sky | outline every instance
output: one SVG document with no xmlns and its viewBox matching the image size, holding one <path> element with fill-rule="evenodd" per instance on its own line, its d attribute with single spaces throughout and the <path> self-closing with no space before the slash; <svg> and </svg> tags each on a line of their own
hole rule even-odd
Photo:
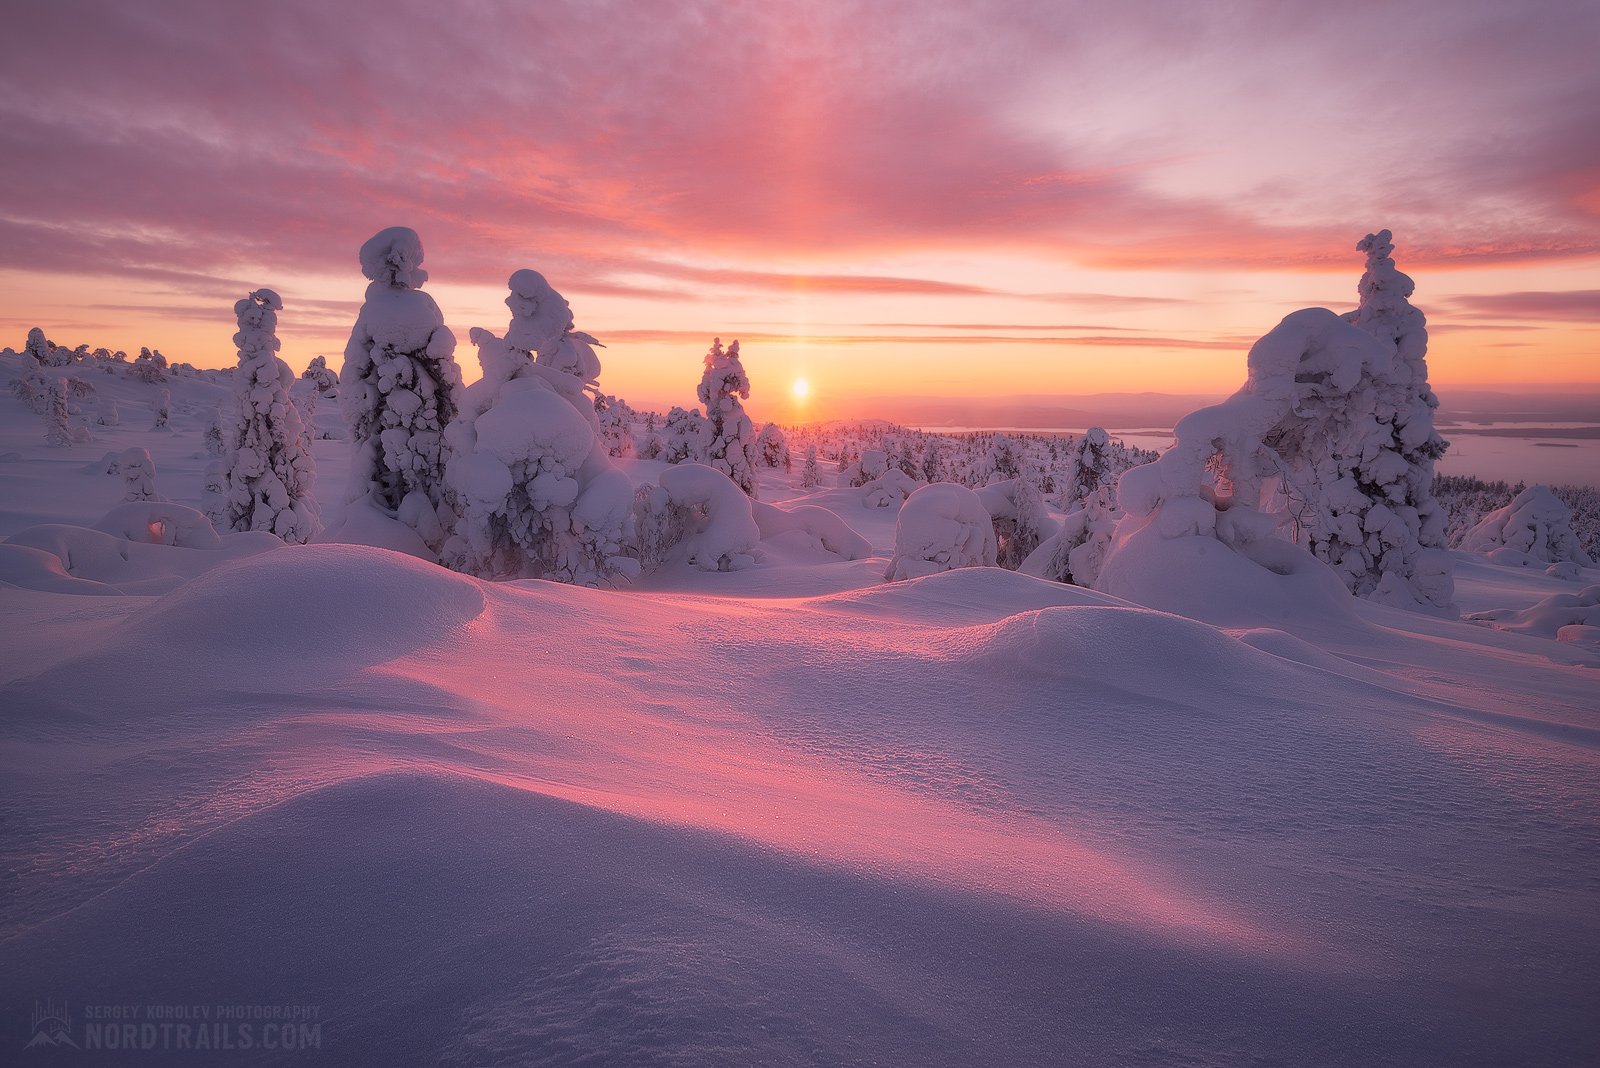
<svg viewBox="0 0 1600 1068">
<path fill-rule="evenodd" d="M 1365 233 L 1389 227 L 1431 327 L 1430 367 L 1437 387 L 1600 385 L 1600 3 L 1583 2 L 1100 3 L 961 0 L 455 3 L 6 0 L 9 46 L 0 79 L 0 343 L 18 347 L 32 325 L 59 343 L 130 349 L 146 344 L 205 367 L 234 362 L 232 302 L 261 285 L 281 293 L 283 357 L 296 369 L 321 352 L 336 368 L 364 291 L 356 250 L 377 229 L 408 224 L 423 236 L 432 292 L 457 336 L 465 376 L 478 376 L 469 327 L 505 328 L 505 278 L 522 266 L 541 270 L 572 304 L 577 325 L 605 342 L 603 387 L 641 406 L 690 405 L 710 337 L 740 337 L 757 417 L 822 417 L 854 398 L 1229 392 L 1242 381 L 1248 345 L 1300 306 L 1353 307 Z"/>
</svg>

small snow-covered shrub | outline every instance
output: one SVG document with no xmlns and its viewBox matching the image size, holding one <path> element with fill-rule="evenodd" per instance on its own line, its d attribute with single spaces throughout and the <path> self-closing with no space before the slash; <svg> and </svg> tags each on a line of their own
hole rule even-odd
<svg viewBox="0 0 1600 1068">
<path fill-rule="evenodd" d="M 993 566 L 996 561 L 997 548 L 992 519 L 976 493 L 965 487 L 950 483 L 935 483 L 920 487 L 906 500 L 897 517 L 895 549 L 884 578 L 890 581 L 918 577 L 956 568 L 972 566 Z"/>
<path fill-rule="evenodd" d="M 792 456 L 785 436 L 781 428 L 776 423 L 767 422 L 756 438 L 756 451 L 761 463 L 768 468 L 781 468 L 788 472 L 792 467 Z"/>
<path fill-rule="evenodd" d="M 142 447 L 131 447 L 122 451 L 117 457 L 117 470 L 124 482 L 124 501 L 132 502 L 163 501 L 156 488 L 156 470 L 154 462 L 148 450 Z"/>
<path fill-rule="evenodd" d="M 1032 576 L 1097 589 L 1101 569 L 1111 546 L 1120 512 L 1114 504 L 1114 484 L 1103 484 L 1063 518 L 1059 532 L 1044 540 L 1023 562 L 1018 570 Z"/>
<path fill-rule="evenodd" d="M 663 447 L 658 459 L 670 464 L 677 464 L 698 461 L 706 433 L 706 422 L 698 409 L 688 410 L 675 406 L 668 413 L 663 430 Z"/>
<path fill-rule="evenodd" d="M 753 564 L 755 548 L 760 539 L 760 530 L 753 516 L 751 499 L 724 472 L 699 464 L 683 464 L 661 472 L 660 486 L 679 513 L 683 533 L 681 543 L 687 562 L 704 571 L 738 571 Z"/>
<path fill-rule="evenodd" d="M 977 491 L 980 500 L 992 517 L 997 543 L 996 565 L 1016 571 L 1047 537 L 1055 533 L 1040 490 L 1030 477 L 1020 476 L 1016 478 L 983 487 Z"/>
<path fill-rule="evenodd" d="M 1489 513 L 1463 536 L 1459 548 L 1469 552 L 1493 553 L 1499 550 L 1508 550 L 1523 557 L 1518 563 L 1546 565 L 1569 561 L 1583 567 L 1594 567 L 1594 562 L 1584 550 L 1572 527 L 1572 511 L 1546 485 L 1534 485 L 1523 490 L 1507 505 Z"/>
<path fill-rule="evenodd" d="M 867 507 L 884 508 L 897 506 L 914 492 L 919 484 L 915 479 L 907 475 L 899 467 L 889 467 L 882 474 L 865 484 L 861 488 L 863 502 Z"/>
<path fill-rule="evenodd" d="M 337 388 L 339 380 L 338 375 L 327 366 L 326 357 L 322 355 L 316 355 L 309 363 L 307 368 L 302 374 L 302 378 L 312 381 L 316 390 L 326 396 L 332 395 Z"/>
<path fill-rule="evenodd" d="M 153 405 L 154 420 L 152 429 L 159 430 L 170 430 L 170 412 L 171 402 L 170 391 L 165 388 L 161 388 Z"/>
<path fill-rule="evenodd" d="M 632 457 L 635 453 L 633 434 L 634 412 L 625 400 L 596 392 L 594 405 L 599 423 L 600 435 L 608 454 L 615 458 Z"/>
</svg>

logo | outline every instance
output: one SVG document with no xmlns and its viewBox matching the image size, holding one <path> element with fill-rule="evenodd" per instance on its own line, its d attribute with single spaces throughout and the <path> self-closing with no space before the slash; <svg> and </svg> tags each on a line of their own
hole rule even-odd
<svg viewBox="0 0 1600 1068">
<path fill-rule="evenodd" d="M 32 1035 L 25 1048 L 68 1046 L 75 1049 L 79 1048 L 71 1036 L 71 1018 L 66 1001 L 59 1003 L 48 1001 L 42 1004 L 35 1002 L 32 1018 Z"/>
</svg>

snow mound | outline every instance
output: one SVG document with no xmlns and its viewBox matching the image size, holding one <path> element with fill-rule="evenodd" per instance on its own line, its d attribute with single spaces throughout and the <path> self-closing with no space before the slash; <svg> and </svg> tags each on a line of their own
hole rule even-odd
<svg viewBox="0 0 1600 1068">
<path fill-rule="evenodd" d="M 478 582 L 405 555 L 366 547 L 319 545 L 287 548 L 207 573 L 128 619 L 128 626 L 161 646 L 203 658 L 209 664 L 255 670 L 276 664 L 315 662 L 372 664 L 444 639 L 482 613 L 485 600 Z"/>
<path fill-rule="evenodd" d="M 936 483 L 920 487 L 907 498 L 897 517 L 895 547 L 885 578 L 890 581 L 923 576 L 955 568 L 996 565 L 997 545 L 992 520 L 977 494 L 965 487 L 951 483 Z"/>
<path fill-rule="evenodd" d="M 1591 646 L 1600 649 L 1600 585 L 1592 585 L 1577 593 L 1556 593 L 1523 610 L 1502 609 L 1476 613 L 1466 617 L 1469 621 L 1507 632 L 1536 636 Z"/>
<path fill-rule="evenodd" d="M 1061 606 L 1126 606 L 1125 602 L 1087 588 L 1047 581 L 994 567 L 956 569 L 813 599 L 813 605 L 888 618 L 937 625 L 969 626 L 1028 611 Z"/>
<path fill-rule="evenodd" d="M 44 524 L 20 531 L 0 545 L 5 557 L 4 581 L 26 588 L 58 592 L 118 592 L 128 594 L 163 594 L 226 562 L 276 549 L 283 543 L 273 535 L 262 532 L 217 537 L 204 517 L 187 508 L 163 502 L 131 502 L 110 512 L 94 529 L 62 524 Z M 82 583 L 101 585 L 106 590 L 93 590 Z M 77 581 L 65 584 L 63 575 Z"/>
<path fill-rule="evenodd" d="M 753 501 L 753 515 L 763 540 L 798 531 L 812 538 L 827 551 L 848 560 L 861 560 L 871 555 L 871 544 L 844 520 L 831 510 L 815 505 L 796 505 L 784 507 Z"/>
<path fill-rule="evenodd" d="M 946 638 L 976 670 L 1011 677 L 1069 680 L 1074 689 L 1111 689 L 1191 704 L 1195 693 L 1213 693 L 1221 686 L 1232 692 L 1291 694 L 1303 691 L 1303 667 L 1238 640 L 1209 625 L 1179 616 L 1130 607 L 1112 606 L 1048 607 L 1014 615 L 991 625 L 955 632 Z M 1152 659 L 1152 650 L 1161 650 L 1158 658 Z"/>
<path fill-rule="evenodd" d="M 665 470 L 660 474 L 659 485 L 668 495 L 672 504 L 686 513 L 686 535 L 681 543 L 683 552 L 690 563 L 704 571 L 731 571 L 750 567 L 755 561 L 753 553 L 762 533 L 752 513 L 751 500 L 723 472 L 698 464 L 683 464 Z"/>
<path fill-rule="evenodd" d="M 1250 626 L 1290 622 L 1357 621 L 1353 601 L 1342 581 L 1328 566 L 1297 547 L 1275 538 L 1263 538 L 1249 544 L 1250 557 L 1204 530 L 1185 534 L 1171 527 L 1164 533 L 1159 522 L 1140 524 L 1135 520 L 1132 532 L 1120 531 L 1114 553 L 1105 560 L 1099 581 L 1100 589 L 1126 601 L 1222 626 Z M 1161 505 L 1160 520 L 1172 521 L 1181 497 Z M 1216 515 L 1210 503 L 1192 498 L 1198 516 L 1209 519 Z"/>
</svg>

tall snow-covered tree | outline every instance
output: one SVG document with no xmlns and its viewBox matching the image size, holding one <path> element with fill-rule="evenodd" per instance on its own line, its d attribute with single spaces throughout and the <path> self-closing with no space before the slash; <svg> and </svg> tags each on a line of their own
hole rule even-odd
<svg viewBox="0 0 1600 1068">
<path fill-rule="evenodd" d="M 807 444 L 801 478 L 801 488 L 808 490 L 815 489 L 820 483 L 820 473 L 818 467 L 818 459 L 816 443 Z"/>
<path fill-rule="evenodd" d="M 234 375 L 235 424 L 225 432 L 223 528 L 230 531 L 268 531 L 291 543 L 305 543 L 320 530 L 320 516 L 314 493 L 315 467 L 304 425 L 290 395 L 294 374 L 276 354 L 281 345 L 274 331 L 282 301 L 274 291 L 261 288 L 236 303 L 238 364 Z"/>
<path fill-rule="evenodd" d="M 1074 440 L 1067 450 L 1068 471 L 1061 487 L 1059 502 L 1063 511 L 1069 511 L 1079 506 L 1112 476 L 1111 441 L 1106 431 L 1099 427 L 1089 427 L 1081 437 Z"/>
<path fill-rule="evenodd" d="M 50 381 L 48 385 L 46 416 L 46 442 L 53 447 L 68 447 L 73 443 L 73 439 L 69 407 L 67 379 L 58 377 Z"/>
<path fill-rule="evenodd" d="M 362 499 L 416 530 L 426 544 L 437 552 L 448 534 L 449 511 L 445 499 L 445 471 L 449 457 L 443 429 L 455 415 L 461 375 L 453 357 L 456 341 L 434 300 L 420 289 L 429 275 L 422 269 L 423 247 L 414 229 L 393 226 L 374 235 L 359 250 L 363 273 L 371 282 L 345 351 L 339 398 L 357 451 L 349 497 L 353 501 Z"/>
<path fill-rule="evenodd" d="M 1412 280 L 1394 270 L 1389 232 L 1382 230 L 1357 246 L 1369 254 L 1360 308 L 1345 318 L 1320 307 L 1293 312 L 1250 349 L 1247 383 L 1233 398 L 1188 415 L 1174 428 L 1175 444 L 1156 461 L 1126 472 L 1117 486 L 1120 503 L 1128 512 L 1101 575 L 1116 575 L 1114 592 L 1137 598 L 1137 564 L 1148 558 L 1133 546 L 1190 535 L 1211 536 L 1280 575 L 1297 566 L 1279 550 L 1274 530 L 1282 529 L 1329 566 L 1352 593 L 1398 607 L 1450 616 L 1456 614 L 1449 556 L 1441 547 L 1446 521 L 1431 495 L 1432 468 L 1444 445 L 1432 428 L 1432 394 L 1427 389 L 1423 316 L 1407 302 Z"/>
<path fill-rule="evenodd" d="M 456 527 L 441 553 L 447 566 L 485 578 L 542 578 L 591 586 L 606 585 L 637 573 L 637 561 L 625 553 L 635 493 L 627 478 L 610 463 L 592 393 L 601 368 L 587 335 L 573 333 L 569 305 L 536 271 L 520 270 L 511 276 L 506 303 L 513 316 L 504 339 L 477 327 L 471 332 L 484 375 L 466 390 L 460 412 L 447 431 L 451 454 L 448 476 Z"/>
<path fill-rule="evenodd" d="M 705 446 L 701 457 L 706 465 L 725 474 L 751 498 L 757 496 L 754 469 L 755 433 L 753 423 L 745 412 L 741 401 L 749 398 L 751 385 L 739 355 L 739 343 L 736 338 L 724 351 L 720 338 L 716 338 L 704 361 L 704 372 L 698 388 L 698 396 L 706 411 Z"/>
</svg>

